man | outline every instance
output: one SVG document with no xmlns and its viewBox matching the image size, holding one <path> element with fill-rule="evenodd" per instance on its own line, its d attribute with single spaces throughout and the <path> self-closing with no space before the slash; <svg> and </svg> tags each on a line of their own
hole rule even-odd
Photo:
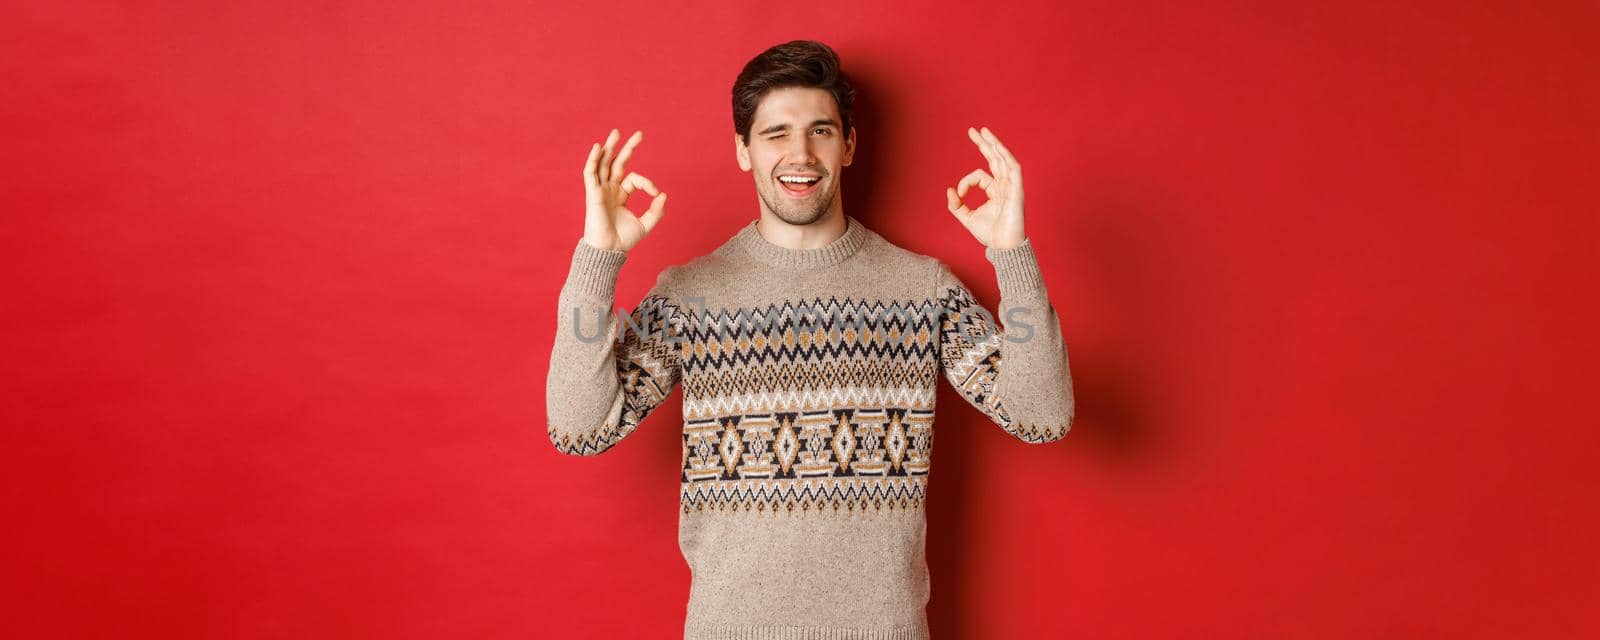
<svg viewBox="0 0 1600 640">
<path fill-rule="evenodd" d="M 558 450 L 579 456 L 603 453 L 629 434 L 677 385 L 684 387 L 679 545 L 693 574 L 684 638 L 926 638 L 930 582 L 925 557 L 925 491 L 931 460 L 937 378 L 942 374 L 979 411 L 1024 443 L 1055 442 L 1068 432 L 1075 408 L 1066 349 L 1024 226 L 1020 164 L 988 128 L 966 132 L 989 163 L 946 191 L 951 213 L 984 246 L 999 283 L 1004 331 L 942 262 L 895 246 L 841 210 L 840 179 L 856 148 L 850 117 L 854 93 L 830 47 L 799 40 L 771 48 L 747 63 L 734 85 L 735 149 L 739 165 L 754 177 L 761 215 L 707 255 L 665 269 L 624 325 L 613 312 L 616 277 L 626 257 L 662 219 L 667 194 L 625 166 L 643 136 L 636 131 L 616 153 L 617 130 L 591 148 L 583 172 L 587 197 L 585 223 L 560 300 L 558 330 L 547 381 L 548 433 Z M 646 213 L 636 216 L 623 205 L 635 189 L 654 196 Z M 973 184 L 987 192 L 988 202 L 971 210 L 961 200 Z"/>
</svg>

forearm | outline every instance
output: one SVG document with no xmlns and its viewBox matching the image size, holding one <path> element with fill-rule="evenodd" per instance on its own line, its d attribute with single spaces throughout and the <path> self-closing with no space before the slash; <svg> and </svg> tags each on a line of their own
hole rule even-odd
<svg viewBox="0 0 1600 640">
<path fill-rule="evenodd" d="M 547 429 L 554 445 L 562 452 L 575 455 L 593 455 L 604 451 L 622 437 L 620 415 L 624 401 L 617 368 L 617 334 L 619 322 L 614 311 L 617 278 L 626 253 L 596 249 L 580 241 L 575 251 L 569 273 L 558 298 L 556 330 L 546 383 Z"/>
<path fill-rule="evenodd" d="M 1009 249 L 988 249 L 984 252 L 994 268 L 1001 295 L 996 320 L 1003 327 L 998 368 L 992 393 L 1012 423 L 1006 429 L 1027 442 L 1049 442 L 1065 436 L 1076 412 L 1067 350 L 1056 311 L 1051 302 L 1030 242 L 1026 241 L 1020 246 Z"/>
</svg>

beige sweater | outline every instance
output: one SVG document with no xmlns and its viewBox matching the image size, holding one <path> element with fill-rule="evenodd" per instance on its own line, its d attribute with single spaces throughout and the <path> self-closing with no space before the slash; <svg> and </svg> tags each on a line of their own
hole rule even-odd
<svg viewBox="0 0 1600 640">
<path fill-rule="evenodd" d="M 985 416 L 1024 443 L 1047 443 L 1064 437 L 1073 419 L 1074 402 L 1066 348 L 1029 241 L 1011 250 L 986 249 L 1001 291 L 1000 313 L 991 318 L 943 262 L 895 246 L 848 215 L 847 231 L 826 247 L 795 251 L 768 242 L 750 222 L 711 253 L 661 271 L 655 285 L 633 310 L 614 311 L 615 283 L 627 253 L 596 249 L 579 240 L 559 302 L 557 332 L 547 380 L 548 434 L 559 451 L 576 455 L 602 454 L 632 432 L 678 386 L 683 386 L 680 547 L 693 576 L 684 629 L 685 639 L 926 639 L 930 581 L 925 556 L 925 495 L 931 464 L 936 386 L 940 374 Z"/>
</svg>

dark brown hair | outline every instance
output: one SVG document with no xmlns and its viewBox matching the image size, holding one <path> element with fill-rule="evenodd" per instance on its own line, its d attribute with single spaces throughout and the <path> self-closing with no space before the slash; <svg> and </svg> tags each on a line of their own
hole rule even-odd
<svg viewBox="0 0 1600 640">
<path fill-rule="evenodd" d="M 748 145 L 755 114 L 761 99 L 771 90 L 792 87 L 816 88 L 826 90 L 834 96 L 841 119 L 841 135 L 847 135 L 852 127 L 851 113 L 855 96 L 855 90 L 850 80 L 841 70 L 838 55 L 824 43 L 808 40 L 795 40 L 771 47 L 750 60 L 738 75 L 732 90 L 732 101 L 735 130 Z"/>
</svg>

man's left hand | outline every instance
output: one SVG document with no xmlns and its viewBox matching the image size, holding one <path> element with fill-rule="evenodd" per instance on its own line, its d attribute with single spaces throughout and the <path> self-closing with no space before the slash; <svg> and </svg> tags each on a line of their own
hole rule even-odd
<svg viewBox="0 0 1600 640">
<path fill-rule="evenodd" d="M 988 161 L 989 171 L 979 168 L 963 177 L 956 188 L 947 188 L 948 209 L 978 241 L 987 247 L 1002 249 L 1014 248 L 1022 244 L 1026 238 L 1023 225 L 1023 190 L 1020 165 L 1011 153 L 987 127 L 976 130 L 969 127 L 968 134 Z M 977 184 L 987 196 L 987 201 L 976 209 L 969 209 L 961 200 L 973 184 Z"/>
</svg>

